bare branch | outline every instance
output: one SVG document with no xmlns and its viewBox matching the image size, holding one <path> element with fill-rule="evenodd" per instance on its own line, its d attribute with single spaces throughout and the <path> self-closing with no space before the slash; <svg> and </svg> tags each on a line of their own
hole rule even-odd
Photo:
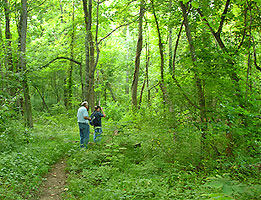
<svg viewBox="0 0 261 200">
<path fill-rule="evenodd" d="M 184 24 L 184 20 L 183 20 L 181 25 L 180 28 L 176 42 L 173 56 L 173 60 L 172 71 L 172 75 L 175 76 L 175 67 L 176 55 L 179 42 L 182 30 Z"/>
<path fill-rule="evenodd" d="M 76 61 L 73 59 L 65 57 L 56 57 L 56 58 L 52 60 L 45 65 L 39 68 L 42 69 L 48 66 L 55 61 L 59 59 L 65 59 L 73 62 L 79 65 L 81 65 L 81 62 Z"/>
<path fill-rule="evenodd" d="M 136 19 L 131 22 L 130 22 L 126 24 L 121 25 L 113 30 L 104 37 L 105 38 L 100 39 L 100 42 L 99 40 L 98 45 L 104 40 L 109 37 L 112 33 L 116 31 L 122 27 L 127 26 L 135 22 L 139 17 L 136 18 Z"/>
</svg>

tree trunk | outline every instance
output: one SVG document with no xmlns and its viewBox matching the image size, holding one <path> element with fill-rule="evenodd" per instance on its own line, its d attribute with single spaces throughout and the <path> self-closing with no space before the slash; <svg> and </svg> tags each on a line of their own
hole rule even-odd
<svg viewBox="0 0 261 200">
<path fill-rule="evenodd" d="M 11 39 L 10 22 L 10 13 L 9 4 L 8 0 L 5 0 L 5 30 L 6 46 L 6 55 L 7 55 L 6 59 L 7 57 L 6 66 L 7 64 L 6 69 L 12 72 L 14 71 L 12 63 L 12 54 L 11 43 Z"/>
<path fill-rule="evenodd" d="M 1 87 L 0 89 L 3 91 L 4 85 L 3 86 L 3 81 L 4 77 L 2 64 L 4 60 L 3 61 L 4 56 L 4 52 L 3 51 L 4 47 L 3 41 L 2 31 L 1 20 L 2 20 L 0 16 L 0 47 L 3 47 L 3 48 L 0 48 L 0 71 L 1 81 L 0 79 L 1 85 L 0 83 Z"/>
<path fill-rule="evenodd" d="M 173 29 L 172 25 L 169 25 L 169 73 L 172 73 L 173 57 L 172 58 L 173 54 L 172 56 L 173 51 L 172 44 L 173 44 L 172 40 L 173 41 L 172 37 Z M 171 19 L 172 15 L 171 17 L 172 4 L 172 0 L 169 0 L 170 18 Z"/>
<path fill-rule="evenodd" d="M 5 0 L 4 4 L 5 4 L 4 10 L 5 12 L 5 37 L 6 41 L 5 52 L 5 68 L 7 72 L 6 74 L 6 78 L 7 78 L 9 83 L 11 83 L 14 81 L 15 81 L 13 77 L 14 70 L 13 66 L 12 51 L 12 41 L 11 43 L 12 36 L 10 28 L 10 13 L 9 4 L 8 0 Z M 14 97 L 16 88 L 11 84 L 8 84 L 7 86 L 8 90 L 7 90 L 12 97 L 13 95 Z"/>
<path fill-rule="evenodd" d="M 35 88 L 39 95 L 42 100 L 43 105 L 43 109 L 44 107 L 47 111 L 48 113 L 49 111 L 49 109 L 45 101 L 44 95 L 41 93 L 38 87 L 34 85 L 33 87 Z"/>
<path fill-rule="evenodd" d="M 87 1 L 85 0 L 83 0 L 83 7 L 85 16 L 86 34 L 85 42 L 86 60 L 86 69 L 85 86 L 86 98 L 89 102 L 90 108 L 93 109 L 94 105 L 95 98 L 94 95 L 94 75 L 95 69 L 94 50 L 94 44 L 92 35 L 91 31 L 92 21 L 92 0 L 89 0 L 88 3 L 88 7 L 87 5 Z"/>
<path fill-rule="evenodd" d="M 26 42 L 27 22 L 27 0 L 22 0 L 21 4 L 22 8 L 20 20 L 21 29 L 20 32 L 20 64 L 20 68 L 22 69 L 22 73 L 26 71 L 26 62 L 25 58 L 26 52 Z M 22 83 L 24 92 L 25 107 L 26 117 L 26 125 L 30 127 L 33 127 L 32 112 L 30 99 L 29 88 L 27 81 L 27 77 L 26 73 L 23 73 L 24 75 Z"/>
<path fill-rule="evenodd" d="M 85 75 L 84 92 L 84 99 L 89 100 L 89 77 L 90 59 L 90 48 L 89 37 L 89 33 L 91 30 L 91 20 L 88 14 L 87 4 L 87 0 L 83 0 L 83 8 L 84 12 L 85 26 L 86 30 L 85 41 L 85 71 L 86 75 Z"/>
<path fill-rule="evenodd" d="M 147 90 L 149 87 L 148 73 L 149 69 L 148 71 L 150 59 L 149 48 L 148 42 L 146 40 L 146 68 L 145 77 L 141 90 L 140 94 L 139 107 L 140 109 L 142 101 L 143 93 L 145 86 L 146 84 L 147 86 Z M 148 92 L 149 94 L 149 89 Z M 149 98 L 148 99 L 149 101 Z"/>
<path fill-rule="evenodd" d="M 89 0 L 88 9 L 89 9 L 88 11 L 89 15 L 88 19 L 88 23 L 90 23 L 90 29 L 88 38 L 90 46 L 90 58 L 89 75 L 89 106 L 93 112 L 95 100 L 94 84 L 95 66 L 95 56 L 94 58 L 95 51 L 93 38 L 91 30 L 92 22 L 92 0 Z"/>
<path fill-rule="evenodd" d="M 139 23 L 139 32 L 137 45 L 136 52 L 135 64 L 135 68 L 132 85 L 132 104 L 136 109 L 137 107 L 137 93 L 138 83 L 139 75 L 140 63 L 140 59 L 142 48 L 143 39 L 142 35 L 143 29 L 142 23 L 143 25 L 144 7 L 144 0 L 141 0 L 140 2 L 140 6 Z"/>
<path fill-rule="evenodd" d="M 71 108 L 72 104 L 72 95 L 73 97 L 72 90 L 72 75 L 74 64 L 74 62 L 72 61 L 70 61 L 70 67 L 68 73 L 68 108 Z M 74 0 L 72 4 L 73 9 L 72 14 L 72 28 L 71 43 L 70 47 L 71 51 L 71 59 L 74 60 L 74 50 L 75 34 L 75 30 L 74 13 Z"/>
<path fill-rule="evenodd" d="M 68 108 L 69 100 L 68 83 L 69 85 L 66 74 L 64 78 L 64 83 L 63 87 L 64 95 L 63 94 L 64 98 L 64 104 L 66 108 Z M 61 0 L 59 0 L 60 9 L 61 17 L 60 15 L 61 24 L 65 23 L 64 22 L 63 11 L 63 5 Z"/>
<path fill-rule="evenodd" d="M 160 68 L 161 74 L 161 79 L 160 84 L 163 95 L 163 102 L 165 105 L 166 101 L 166 91 L 164 83 L 164 56 L 163 45 L 161 35 L 159 24 L 155 10 L 154 3 L 154 1 L 153 0 L 151 1 L 152 3 L 152 8 L 155 21 L 157 30 L 159 43 L 158 42 L 159 47 L 161 62 Z"/>
<path fill-rule="evenodd" d="M 128 95 L 129 95 L 129 56 L 130 52 L 129 47 L 129 25 L 127 25 L 126 32 L 126 37 L 127 49 L 126 62 L 127 60 L 126 69 L 126 79 L 125 94 Z"/>
<path fill-rule="evenodd" d="M 204 92 L 202 84 L 202 80 L 198 77 L 197 71 L 195 69 L 195 78 L 198 96 L 199 102 L 200 113 L 200 117 L 202 133 L 202 138 L 205 139 L 205 131 L 206 129 L 205 124 L 206 118 L 205 99 Z M 196 62 L 197 60 L 194 46 L 191 34 L 190 28 L 188 22 L 187 13 L 185 5 L 180 0 L 180 3 L 183 15 L 185 28 L 187 37 L 189 43 L 192 60 L 194 67 L 196 66 Z"/>
</svg>

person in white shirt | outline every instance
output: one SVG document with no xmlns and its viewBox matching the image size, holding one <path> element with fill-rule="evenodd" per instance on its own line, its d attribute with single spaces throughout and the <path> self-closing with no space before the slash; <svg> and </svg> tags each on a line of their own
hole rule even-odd
<svg viewBox="0 0 261 200">
<path fill-rule="evenodd" d="M 80 133 L 80 147 L 83 148 L 87 148 L 89 140 L 90 129 L 89 128 L 89 120 L 91 120 L 91 119 L 88 114 L 88 103 L 89 102 L 85 101 L 81 103 L 81 107 L 78 110 L 77 115 L 77 119 L 79 127 Z"/>
</svg>

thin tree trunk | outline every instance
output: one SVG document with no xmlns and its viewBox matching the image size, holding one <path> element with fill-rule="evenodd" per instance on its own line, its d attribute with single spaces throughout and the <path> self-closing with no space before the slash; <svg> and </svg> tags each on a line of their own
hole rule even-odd
<svg viewBox="0 0 261 200">
<path fill-rule="evenodd" d="M 84 99 L 85 99 L 89 100 L 89 77 L 90 59 L 90 48 L 89 37 L 89 33 L 91 30 L 91 20 L 88 14 L 87 4 L 87 0 L 83 0 L 83 8 L 84 12 L 85 26 L 86 30 L 85 41 L 85 71 L 86 75 L 85 75 L 84 92 Z"/>
<path fill-rule="evenodd" d="M 252 37 L 251 28 L 252 30 L 252 18 L 251 7 L 252 6 L 248 5 L 250 13 L 250 17 L 249 32 L 249 37 L 248 52 L 248 63 L 247 68 L 246 83 L 246 89 L 245 100 L 247 103 L 248 92 L 249 87 L 250 89 L 249 79 L 251 68 L 251 54 L 250 50 Z"/>
<path fill-rule="evenodd" d="M 39 95 L 42 100 L 43 105 L 43 109 L 44 107 L 49 113 L 49 109 L 45 101 L 44 95 L 41 93 L 38 87 L 34 85 L 33 87 L 35 88 Z"/>
<path fill-rule="evenodd" d="M 9 1 L 7 0 L 5 0 L 4 4 L 5 4 L 4 10 L 5 16 L 5 55 L 5 61 L 6 77 L 9 83 L 11 83 L 14 81 L 12 73 L 14 73 L 13 61 L 12 56 L 12 41 L 11 43 L 12 36 L 10 28 L 10 16 Z M 14 96 L 16 88 L 14 88 L 12 84 L 7 84 L 8 91 L 11 96 Z"/>
<path fill-rule="evenodd" d="M 26 52 L 26 41 L 27 23 L 27 0 L 22 0 L 21 4 L 22 8 L 21 16 L 20 20 L 21 20 L 20 26 L 21 24 L 20 36 L 21 34 L 20 43 L 20 63 L 19 63 L 23 72 L 27 71 L 26 70 L 26 62 L 25 58 Z M 22 83 L 24 92 L 25 107 L 26 115 L 26 125 L 30 127 L 33 127 L 32 112 L 31 104 L 30 99 L 29 88 L 27 80 L 27 76 L 25 72 Z"/>
<path fill-rule="evenodd" d="M 150 32 L 149 27 L 147 27 L 148 33 L 147 31 L 146 38 L 146 56 L 147 54 L 146 58 L 147 56 L 146 69 L 146 85 L 148 94 L 147 95 L 148 106 L 150 106 L 150 97 L 151 99 L 150 95 L 149 82 L 149 71 L 150 57 L 150 53 L 149 38 Z"/>
<path fill-rule="evenodd" d="M 70 61 L 70 66 L 68 76 L 68 107 L 71 108 L 72 104 L 72 95 L 73 97 L 72 90 L 72 75 L 74 64 L 74 62 Z M 74 0 L 72 4 L 73 9 L 72 14 L 72 27 L 71 44 L 71 59 L 74 60 L 74 50 L 75 34 L 75 30 L 74 13 Z"/>
<path fill-rule="evenodd" d="M 2 29 L 1 22 L 2 20 L 0 16 L 0 47 L 4 47 L 3 48 L 0 48 L 0 71 L 1 81 L 0 79 L 1 85 L 1 89 L 3 92 L 4 84 L 3 86 L 3 81 L 4 77 L 2 64 L 4 60 L 3 57 L 4 59 L 4 54 L 3 50 L 4 48 L 5 47 L 3 42 Z"/>
<path fill-rule="evenodd" d="M 126 62 L 127 60 L 126 69 L 126 83 L 125 90 L 125 94 L 129 95 L 129 56 L 130 52 L 129 47 L 129 25 L 127 25 L 126 32 L 126 37 L 127 49 Z"/>
<path fill-rule="evenodd" d="M 156 24 L 158 36 L 159 44 L 158 42 L 159 47 L 161 62 L 160 68 L 161 74 L 161 80 L 160 84 L 163 95 L 163 102 L 165 105 L 166 101 L 166 91 L 164 81 L 164 56 L 163 45 L 161 35 L 159 24 L 155 10 L 154 5 L 154 0 L 151 0 L 152 4 L 152 8 L 154 17 Z"/>
<path fill-rule="evenodd" d="M 69 83 L 68 82 L 67 77 L 65 74 L 63 87 L 64 93 L 64 104 L 66 108 L 68 108 L 69 100 L 69 94 L 68 87 Z M 61 17 L 60 15 L 61 24 L 65 23 L 64 22 L 63 11 L 63 5 L 61 0 L 59 0 L 60 9 Z"/>
<path fill-rule="evenodd" d="M 142 48 L 143 39 L 142 35 L 143 29 L 142 23 L 143 25 L 144 7 L 144 0 L 141 0 L 140 2 L 140 6 L 139 23 L 139 32 L 137 45 L 136 52 L 135 64 L 135 68 L 132 85 L 132 106 L 133 104 L 134 108 L 137 108 L 137 94 L 138 82 L 139 76 L 140 64 L 140 60 Z"/>
<path fill-rule="evenodd" d="M 6 59 L 7 57 L 6 66 L 7 64 L 6 69 L 12 72 L 14 71 L 12 63 L 12 54 L 11 43 L 11 39 L 10 22 L 10 13 L 9 4 L 8 0 L 5 0 L 5 30 L 6 46 L 6 55 L 7 55 Z"/>
<path fill-rule="evenodd" d="M 147 89 L 149 84 L 148 77 L 148 71 L 150 59 L 150 57 L 148 43 L 146 40 L 146 68 L 145 77 L 141 90 L 140 94 L 139 107 L 140 108 L 141 106 L 143 94 L 144 89 L 146 84 L 147 84 Z"/>
<path fill-rule="evenodd" d="M 202 138 L 205 139 L 205 134 L 206 128 L 204 124 L 205 124 L 206 118 L 205 99 L 204 95 L 204 91 L 202 86 L 202 82 L 200 78 L 198 76 L 197 71 L 195 71 L 195 78 L 197 90 L 199 101 L 200 114 L 200 118 L 202 126 Z M 180 0 L 180 3 L 183 15 L 185 28 L 186 29 L 186 33 L 190 48 L 190 50 L 192 58 L 193 65 L 196 66 L 196 62 L 197 60 L 196 56 L 195 49 L 193 42 L 189 25 L 188 21 L 186 8 L 184 4 Z"/>
<path fill-rule="evenodd" d="M 172 46 L 173 44 L 173 39 L 172 37 L 173 29 L 172 25 L 169 25 L 169 72 L 172 73 L 173 63 L 173 56 L 172 58 L 173 54 L 172 56 L 173 50 Z M 172 0 L 169 0 L 169 8 L 171 12 L 172 6 Z M 171 17 L 171 14 L 169 18 L 171 19 L 172 15 Z M 171 13 L 170 11 L 169 13 Z"/>
<path fill-rule="evenodd" d="M 173 58 L 172 71 L 172 77 L 176 78 L 175 77 L 175 68 L 176 58 L 177 50 L 181 34 L 184 23 L 184 21 L 183 21 L 180 27 L 180 28 L 176 42 L 174 50 Z"/>
</svg>

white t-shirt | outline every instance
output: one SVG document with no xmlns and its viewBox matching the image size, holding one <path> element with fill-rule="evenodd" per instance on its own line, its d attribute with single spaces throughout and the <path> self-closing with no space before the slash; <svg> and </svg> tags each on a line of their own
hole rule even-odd
<svg viewBox="0 0 261 200">
<path fill-rule="evenodd" d="M 84 117 L 89 117 L 86 107 L 83 106 L 79 108 L 77 113 L 77 117 L 78 123 L 89 123 L 89 120 L 84 119 Z"/>
</svg>

